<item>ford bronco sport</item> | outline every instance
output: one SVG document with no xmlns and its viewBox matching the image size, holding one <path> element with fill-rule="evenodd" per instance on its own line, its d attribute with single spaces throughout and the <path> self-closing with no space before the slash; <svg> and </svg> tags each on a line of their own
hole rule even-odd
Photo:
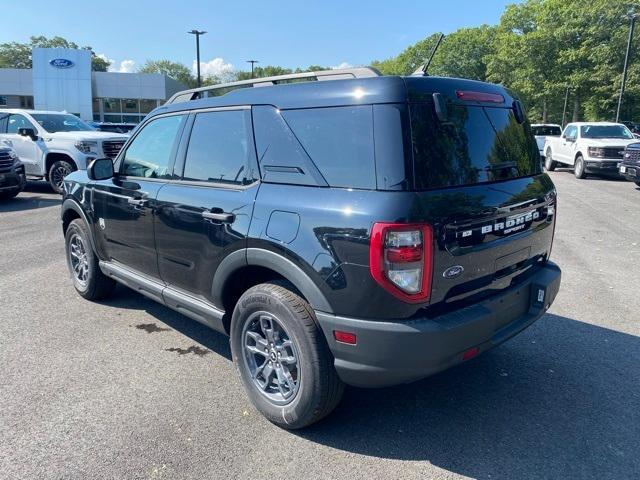
<svg viewBox="0 0 640 480">
<path fill-rule="evenodd" d="M 379 76 L 374 70 L 364 68 L 266 78 L 181 92 L 147 117 L 114 160 L 99 159 L 65 178 L 62 220 L 68 264 L 77 293 L 90 300 L 107 297 L 117 281 L 230 337 L 232 356 L 251 401 L 269 420 L 285 428 L 303 428 L 330 413 L 338 403 L 345 385 L 380 387 L 418 380 L 471 358 L 517 334 L 537 320 L 552 304 L 560 284 L 560 269 L 549 260 L 556 221 L 556 192 L 550 178 L 542 172 L 538 150 L 520 102 L 501 86 L 452 78 Z"/>
</svg>

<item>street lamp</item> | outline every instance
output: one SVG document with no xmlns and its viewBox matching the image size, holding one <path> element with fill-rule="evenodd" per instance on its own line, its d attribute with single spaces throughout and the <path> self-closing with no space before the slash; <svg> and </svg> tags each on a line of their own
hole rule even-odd
<svg viewBox="0 0 640 480">
<path fill-rule="evenodd" d="M 200 62 L 200 52 L 199 37 L 207 33 L 206 31 L 199 31 L 194 29 L 186 33 L 195 35 L 196 39 L 197 73 L 197 86 L 201 88 L 201 83 Z"/>
<path fill-rule="evenodd" d="M 254 64 L 259 63 L 259 61 L 255 60 L 247 60 L 246 62 L 251 64 L 251 78 L 254 78 Z"/>
<path fill-rule="evenodd" d="M 628 40 L 624 64 L 621 87 L 619 97 L 616 115 L 616 122 L 619 122 L 621 109 L 627 76 L 628 63 L 629 61 L 631 46 L 634 32 L 635 22 L 638 17 L 640 17 L 640 13 L 630 13 L 628 17 L 630 21 L 630 27 Z"/>
</svg>

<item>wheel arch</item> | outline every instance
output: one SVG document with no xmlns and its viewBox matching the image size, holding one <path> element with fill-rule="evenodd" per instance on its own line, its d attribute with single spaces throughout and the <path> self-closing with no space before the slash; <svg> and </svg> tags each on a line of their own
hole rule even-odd
<svg viewBox="0 0 640 480">
<path fill-rule="evenodd" d="M 93 226 L 89 221 L 85 213 L 80 205 L 72 199 L 67 199 L 62 202 L 61 215 L 63 234 L 65 234 L 70 223 L 75 219 L 79 218 L 83 220 L 87 227 L 90 233 L 89 238 L 94 253 L 97 252 L 95 244 Z"/>
<path fill-rule="evenodd" d="M 74 158 L 67 153 L 55 151 L 51 151 L 46 154 L 45 161 L 45 175 L 48 179 L 49 172 L 53 164 L 57 161 L 68 161 L 77 171 L 78 165 Z"/>
<path fill-rule="evenodd" d="M 227 256 L 220 264 L 214 276 L 212 286 L 212 295 L 215 305 L 225 309 L 225 329 L 228 329 L 231 316 L 236 303 L 244 291 L 258 284 L 275 280 L 284 280 L 290 283 L 297 291 L 311 306 L 315 310 L 333 313 L 333 309 L 320 289 L 300 266 L 296 265 L 293 261 L 275 252 L 259 248 L 250 248 L 236 251 Z"/>
</svg>

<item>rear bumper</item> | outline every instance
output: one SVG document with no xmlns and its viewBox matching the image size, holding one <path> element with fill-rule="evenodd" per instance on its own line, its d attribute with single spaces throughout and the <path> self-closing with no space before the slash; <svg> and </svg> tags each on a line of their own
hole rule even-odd
<svg viewBox="0 0 640 480">
<path fill-rule="evenodd" d="M 480 353 L 505 341 L 523 330 L 541 317 L 555 299 L 560 284 L 561 272 L 557 265 L 549 262 L 525 282 L 471 306 L 434 318 L 423 318 L 406 321 L 372 321 L 343 317 L 317 312 L 318 319 L 335 359 L 335 367 L 341 379 L 347 384 L 362 387 L 382 387 L 415 381 L 451 367 L 463 361 L 463 353 L 476 346 Z M 332 335 L 334 330 L 356 333 L 357 345 L 349 345 L 337 342 Z M 544 292 L 542 302 L 537 301 L 540 289 Z"/>
</svg>

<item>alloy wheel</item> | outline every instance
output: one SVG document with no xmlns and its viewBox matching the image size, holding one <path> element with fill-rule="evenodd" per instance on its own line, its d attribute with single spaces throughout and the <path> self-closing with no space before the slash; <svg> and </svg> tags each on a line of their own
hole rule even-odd
<svg viewBox="0 0 640 480">
<path fill-rule="evenodd" d="M 245 364 L 258 391 L 274 404 L 282 405 L 289 403 L 295 398 L 300 386 L 300 374 L 297 349 L 295 344 L 280 321 L 273 314 L 265 312 L 255 312 L 246 322 L 242 334 L 242 345 Z"/>
<path fill-rule="evenodd" d="M 77 282 L 84 286 L 88 283 L 89 268 L 87 252 L 84 242 L 79 234 L 74 234 L 70 239 L 68 248 L 69 258 L 72 273 Z"/>
<path fill-rule="evenodd" d="M 55 186 L 57 190 L 61 191 L 62 190 L 64 178 L 72 172 L 72 170 L 66 166 L 62 165 L 57 165 L 50 173 L 52 182 Z"/>
</svg>

